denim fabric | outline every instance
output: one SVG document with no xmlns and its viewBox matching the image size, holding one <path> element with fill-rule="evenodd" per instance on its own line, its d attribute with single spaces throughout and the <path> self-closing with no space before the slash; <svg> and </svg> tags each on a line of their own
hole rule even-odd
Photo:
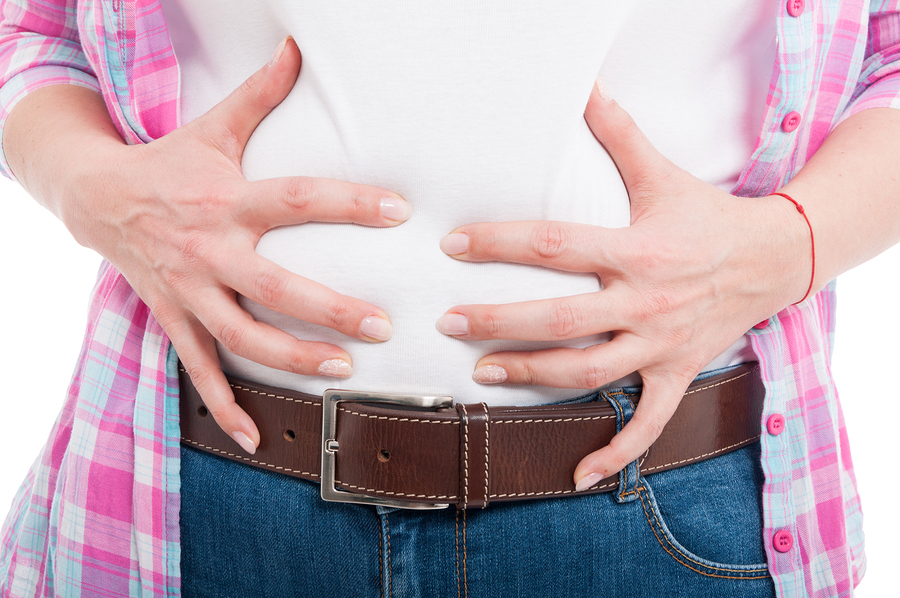
<svg viewBox="0 0 900 598">
<path fill-rule="evenodd" d="M 751 597 L 776 595 L 766 567 L 761 528 L 761 488 L 763 483 L 758 443 L 717 458 L 628 482 L 636 497 L 628 502 L 617 502 L 617 493 L 512 503 L 493 503 L 483 510 L 414 511 L 322 502 L 318 485 L 227 460 L 189 448 L 182 448 L 182 584 L 184 597 L 319 596 L 378 596 L 393 597 L 632 596 Z"/>
</svg>

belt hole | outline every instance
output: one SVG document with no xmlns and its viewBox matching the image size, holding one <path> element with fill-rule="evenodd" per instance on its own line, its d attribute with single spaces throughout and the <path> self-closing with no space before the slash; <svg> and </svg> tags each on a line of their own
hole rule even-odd
<svg viewBox="0 0 900 598">
<path fill-rule="evenodd" d="M 285 430 L 283 433 L 283 437 L 288 441 L 294 441 L 296 436 L 295 437 L 295 432 L 292 430 Z"/>
<path fill-rule="evenodd" d="M 388 462 L 390 458 L 390 454 L 388 450 L 384 449 L 380 450 L 377 457 L 380 462 Z"/>
<path fill-rule="evenodd" d="M 208 414 L 208 409 L 204 406 L 202 405 L 198 407 L 197 411 L 200 417 L 206 417 Z"/>
</svg>

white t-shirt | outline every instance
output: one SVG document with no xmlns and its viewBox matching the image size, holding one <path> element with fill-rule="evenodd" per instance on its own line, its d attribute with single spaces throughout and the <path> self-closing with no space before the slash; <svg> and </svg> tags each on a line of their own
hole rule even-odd
<svg viewBox="0 0 900 598">
<path fill-rule="evenodd" d="M 403 195 L 413 206 L 413 218 L 392 230 L 318 223 L 278 228 L 263 236 L 256 251 L 290 270 L 383 308 L 392 319 L 395 334 L 387 343 L 371 344 L 276 313 L 242 298 L 241 303 L 254 317 L 302 338 L 341 345 L 353 358 L 354 376 L 346 380 L 301 376 L 270 369 L 220 350 L 224 370 L 246 379 L 317 394 L 332 387 L 373 391 L 448 394 L 459 401 L 531 405 L 579 395 L 578 390 L 517 386 L 480 386 L 470 379 L 477 359 L 494 351 L 589 345 L 608 340 L 606 333 L 569 342 L 463 341 L 438 333 L 434 322 L 453 305 L 523 301 L 593 292 L 601 288 L 597 276 L 503 263 L 474 264 L 457 261 L 440 252 L 438 241 L 457 226 L 481 221 L 556 220 L 619 228 L 629 224 L 629 199 L 616 167 L 585 124 L 582 112 L 599 70 L 611 91 L 668 158 L 705 180 L 729 190 L 750 156 L 762 118 L 775 49 L 774 4 L 739 2 L 584 0 L 548 3 L 532 0 L 437 3 L 407 0 L 366 3 L 342 0 L 311 1 L 162 0 L 181 73 L 182 121 L 186 123 L 207 111 L 267 61 L 282 38 L 293 34 L 304 57 L 301 73 L 293 92 L 258 126 L 243 155 L 244 175 L 251 180 L 295 175 L 328 177 L 379 186 Z M 753 359 L 744 338 L 709 366 L 713 368 Z"/>
</svg>

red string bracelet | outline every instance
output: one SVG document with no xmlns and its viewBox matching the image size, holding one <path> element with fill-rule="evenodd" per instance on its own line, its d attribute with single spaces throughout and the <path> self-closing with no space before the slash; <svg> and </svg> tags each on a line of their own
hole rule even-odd
<svg viewBox="0 0 900 598">
<path fill-rule="evenodd" d="M 810 233 L 812 256 L 812 271 L 809 286 L 803 298 L 792 305 L 796 305 L 806 300 L 809 296 L 814 284 L 816 268 L 816 263 L 815 240 L 812 226 L 806 213 L 802 205 L 787 194 L 780 192 L 775 192 L 771 195 L 777 195 L 782 197 L 793 203 L 798 211 L 804 218 L 809 228 Z"/>
</svg>

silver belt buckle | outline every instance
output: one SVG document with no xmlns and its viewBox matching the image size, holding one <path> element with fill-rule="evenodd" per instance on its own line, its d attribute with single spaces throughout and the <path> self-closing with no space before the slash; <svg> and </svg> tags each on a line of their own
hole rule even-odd
<svg viewBox="0 0 900 598">
<path fill-rule="evenodd" d="M 379 403 L 405 406 L 422 409 L 435 410 L 452 406 L 452 397 L 444 396 L 412 395 L 329 389 L 323 394 L 323 423 L 321 477 L 321 498 L 326 501 L 388 506 L 409 509 L 446 509 L 450 504 L 398 501 L 370 495 L 359 494 L 337 489 L 335 485 L 335 460 L 339 447 L 336 437 L 336 419 L 338 402 Z"/>
</svg>

